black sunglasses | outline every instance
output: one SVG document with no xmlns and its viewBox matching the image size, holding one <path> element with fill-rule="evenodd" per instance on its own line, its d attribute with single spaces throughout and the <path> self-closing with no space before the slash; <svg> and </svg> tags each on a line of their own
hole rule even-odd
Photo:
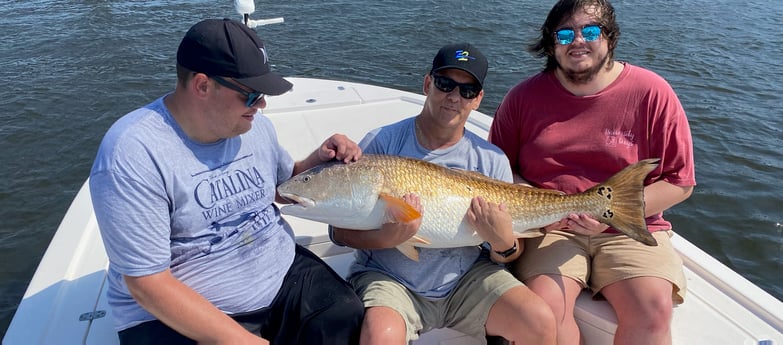
<svg viewBox="0 0 783 345">
<path fill-rule="evenodd" d="M 453 91 L 455 87 L 459 87 L 459 93 L 462 98 L 468 99 L 472 99 L 477 97 L 482 89 L 480 85 L 476 83 L 459 83 L 452 79 L 448 77 L 439 75 L 433 73 L 431 75 L 433 79 L 435 87 L 439 90 L 446 93 Z"/>
<path fill-rule="evenodd" d="M 209 76 L 220 84 L 241 94 L 247 98 L 246 105 L 248 108 L 253 107 L 260 101 L 264 98 L 265 94 L 258 92 L 249 92 L 230 82 L 221 77 L 217 76 Z"/>
</svg>

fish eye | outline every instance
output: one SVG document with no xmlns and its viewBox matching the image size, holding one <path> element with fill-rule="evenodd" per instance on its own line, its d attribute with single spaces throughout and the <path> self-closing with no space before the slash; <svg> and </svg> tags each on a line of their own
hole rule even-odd
<svg viewBox="0 0 783 345">
<path fill-rule="evenodd" d="M 304 176 L 302 180 L 302 181 L 306 183 L 310 181 L 312 177 L 310 176 Z"/>
</svg>

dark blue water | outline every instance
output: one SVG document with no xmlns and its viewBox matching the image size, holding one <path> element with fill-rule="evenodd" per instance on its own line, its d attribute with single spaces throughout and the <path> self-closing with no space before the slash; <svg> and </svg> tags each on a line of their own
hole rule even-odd
<svg viewBox="0 0 783 345">
<path fill-rule="evenodd" d="M 91 0 L 33 1 L 0 2 L 0 207 L 0 330 L 3 334 L 61 218 L 87 175 L 102 134 L 118 117 L 171 89 L 174 84 L 174 58 L 177 44 L 190 25 L 206 17 L 236 17 L 231 0 L 138 1 L 122 2 Z M 632 0 L 615 2 L 622 33 L 615 57 L 653 70 L 668 80 L 679 95 L 689 117 L 694 138 L 698 184 L 693 197 L 666 213 L 680 234 L 779 299 L 783 299 L 783 128 L 783 62 L 783 42 L 778 17 L 783 11 L 783 2 L 754 0 L 743 2 L 720 0 L 705 1 Z M 525 52 L 553 1 L 495 1 L 473 2 L 408 0 L 388 1 L 313 1 L 290 0 L 279 3 L 257 1 L 255 18 L 284 16 L 286 23 L 260 28 L 277 70 L 286 75 L 356 81 L 419 92 L 433 55 L 442 44 L 469 40 L 489 57 L 490 67 L 482 111 L 492 114 L 508 88 L 541 68 L 544 63 Z"/>
</svg>

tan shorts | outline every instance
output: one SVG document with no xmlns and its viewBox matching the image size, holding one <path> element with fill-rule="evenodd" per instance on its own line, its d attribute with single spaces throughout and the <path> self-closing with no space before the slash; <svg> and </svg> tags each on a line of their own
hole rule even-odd
<svg viewBox="0 0 783 345">
<path fill-rule="evenodd" d="M 486 340 L 485 326 L 490 309 L 500 296 L 512 288 L 523 284 L 502 267 L 487 260 L 480 260 L 465 274 L 451 293 L 443 299 L 431 299 L 417 295 L 392 278 L 382 273 L 373 271 L 363 272 L 348 279 L 367 308 L 377 306 L 389 307 L 400 313 L 406 324 L 408 341 L 418 339 L 420 334 L 439 328 L 452 328 L 472 337 L 484 344 Z"/>
<path fill-rule="evenodd" d="M 558 275 L 568 277 L 591 289 L 595 298 L 605 286 L 621 280 L 643 276 L 663 278 L 673 284 L 672 299 L 675 304 L 681 304 L 684 299 L 686 285 L 682 259 L 674 249 L 671 242 L 672 231 L 659 231 L 652 233 L 659 246 L 647 246 L 621 234 L 602 234 L 590 237 L 566 232 L 554 231 L 542 236 L 525 240 L 525 250 L 511 269 L 515 276 L 523 281 L 537 275 Z"/>
</svg>

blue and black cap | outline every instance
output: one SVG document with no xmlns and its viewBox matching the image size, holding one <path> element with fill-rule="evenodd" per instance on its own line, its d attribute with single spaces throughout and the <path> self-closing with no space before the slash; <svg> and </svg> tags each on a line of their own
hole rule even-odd
<svg viewBox="0 0 783 345">
<path fill-rule="evenodd" d="M 483 88 L 483 83 L 487 73 L 488 67 L 488 62 L 484 55 L 475 47 L 468 43 L 460 43 L 447 45 L 441 48 L 433 60 L 431 72 L 432 73 L 445 69 L 453 68 L 465 71 L 472 75 Z"/>
</svg>

